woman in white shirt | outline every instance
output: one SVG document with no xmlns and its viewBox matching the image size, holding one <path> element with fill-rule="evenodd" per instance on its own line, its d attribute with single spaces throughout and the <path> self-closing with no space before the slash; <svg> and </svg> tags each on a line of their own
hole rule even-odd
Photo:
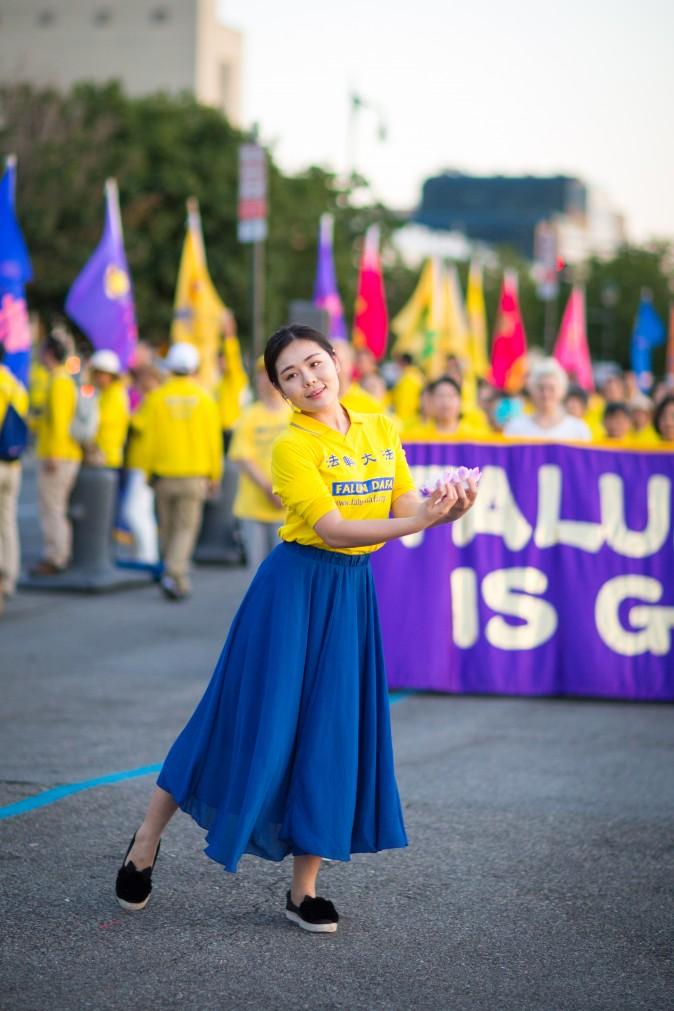
<svg viewBox="0 0 674 1011">
<path fill-rule="evenodd" d="M 534 367 L 529 379 L 529 386 L 535 413 L 531 415 L 522 415 L 513 419 L 506 424 L 504 431 L 505 436 L 528 437 L 553 441 L 590 441 L 591 434 L 586 422 L 568 414 L 563 403 L 568 384 L 567 375 L 559 363 L 552 357 L 541 361 Z"/>
</svg>

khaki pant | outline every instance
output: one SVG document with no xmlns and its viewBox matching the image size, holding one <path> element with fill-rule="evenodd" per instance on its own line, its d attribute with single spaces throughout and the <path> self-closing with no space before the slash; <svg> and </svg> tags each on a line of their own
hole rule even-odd
<svg viewBox="0 0 674 1011">
<path fill-rule="evenodd" d="M 17 517 L 18 499 L 21 481 L 21 463 L 0 461 L 0 593 L 9 596 L 15 591 L 20 565 L 20 547 Z"/>
<path fill-rule="evenodd" d="M 60 568 L 66 567 L 70 561 L 72 546 L 72 527 L 67 515 L 70 496 L 78 474 L 80 465 L 79 461 L 63 460 L 51 461 L 52 470 L 48 470 L 45 461 L 41 459 L 38 472 L 38 491 L 43 544 L 43 559 Z"/>
<path fill-rule="evenodd" d="M 204 502 L 207 496 L 208 486 L 207 479 L 193 477 L 177 478 L 159 477 L 154 485 L 158 520 L 160 549 L 166 575 L 173 577 L 181 591 L 189 590 L 189 565 L 201 524 Z"/>
<path fill-rule="evenodd" d="M 278 533 L 282 524 L 278 522 L 267 522 L 245 519 L 241 519 L 241 532 L 245 549 L 247 568 L 252 571 L 256 571 L 260 564 L 280 541 Z"/>
</svg>

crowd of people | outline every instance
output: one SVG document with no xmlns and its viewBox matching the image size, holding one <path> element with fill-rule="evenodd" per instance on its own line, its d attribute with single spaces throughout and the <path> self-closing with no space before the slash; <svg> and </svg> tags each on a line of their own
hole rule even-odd
<svg viewBox="0 0 674 1011">
<path fill-rule="evenodd" d="M 225 457 L 240 473 L 234 508 L 249 566 L 255 569 L 275 544 L 283 516 L 282 504 L 271 486 L 271 445 L 287 426 L 293 410 L 267 378 L 261 358 L 254 365 L 254 393 L 241 365 L 236 338 L 226 335 L 219 358 L 220 381 L 215 391 L 208 391 L 198 382 L 199 354 L 191 344 L 173 344 L 163 360 L 141 343 L 127 373 L 113 350 L 95 350 L 79 375 L 72 374 L 73 347 L 66 334 L 55 332 L 46 337 L 33 365 L 29 391 L 0 363 L 0 433 L 9 405 L 33 433 L 43 554 L 30 573 L 41 578 L 57 577 L 71 564 L 72 530 L 67 508 L 81 465 L 107 468 L 119 476 L 119 500 L 116 524 L 129 535 L 137 563 L 161 567 L 161 589 L 167 598 L 178 601 L 190 595 L 190 564 L 207 499 L 218 495 Z M 575 442 L 594 442 L 635 449 L 674 448 L 674 389 L 664 381 L 656 384 L 650 397 L 639 390 L 634 375 L 615 369 L 606 375 L 597 392 L 589 394 L 571 382 L 556 359 L 532 356 L 523 389 L 514 396 L 466 373 L 455 356 L 447 356 L 440 374 L 430 377 L 409 354 L 399 354 L 381 365 L 370 351 L 336 340 L 341 402 L 350 412 L 387 414 L 405 442 L 531 438 Z M 20 566 L 17 506 L 21 476 L 21 459 L 0 459 L 0 604 L 15 592 Z"/>
</svg>

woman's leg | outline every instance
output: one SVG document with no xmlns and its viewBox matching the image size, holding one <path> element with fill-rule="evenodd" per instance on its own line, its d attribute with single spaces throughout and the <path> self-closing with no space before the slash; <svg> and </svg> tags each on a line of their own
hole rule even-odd
<svg viewBox="0 0 674 1011">
<path fill-rule="evenodd" d="M 306 896 L 316 897 L 316 882 L 322 858 L 318 856 L 307 855 L 293 857 L 293 874 L 291 888 L 291 900 L 298 907 Z"/>
<path fill-rule="evenodd" d="M 129 853 L 126 862 L 133 862 L 138 871 L 152 866 L 161 835 L 163 831 L 178 807 L 171 795 L 157 786 L 153 793 L 144 819 L 136 833 L 134 844 Z"/>
</svg>

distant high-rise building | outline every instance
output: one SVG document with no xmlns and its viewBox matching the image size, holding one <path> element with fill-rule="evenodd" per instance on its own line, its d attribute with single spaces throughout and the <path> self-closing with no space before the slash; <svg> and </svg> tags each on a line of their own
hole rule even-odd
<svg viewBox="0 0 674 1011">
<path fill-rule="evenodd" d="M 215 0 L 41 0 L 0 0 L 0 81 L 5 84 L 26 81 L 38 86 L 50 86 L 65 90 L 78 81 L 104 82 L 118 79 L 129 95 L 136 96 L 162 91 L 170 93 L 189 92 L 200 102 L 220 109 L 234 125 L 241 125 L 241 34 L 218 21 Z"/>
<path fill-rule="evenodd" d="M 609 256 L 625 238 L 623 217 L 613 211 L 597 192 L 577 178 L 566 176 L 544 177 L 481 177 L 449 172 L 426 180 L 423 186 L 421 204 L 411 217 L 413 222 L 431 229 L 462 234 L 471 240 L 493 245 L 509 245 L 531 259 L 534 254 L 536 227 L 544 221 L 553 225 L 557 238 L 559 256 L 572 263 L 592 253 Z"/>
</svg>

